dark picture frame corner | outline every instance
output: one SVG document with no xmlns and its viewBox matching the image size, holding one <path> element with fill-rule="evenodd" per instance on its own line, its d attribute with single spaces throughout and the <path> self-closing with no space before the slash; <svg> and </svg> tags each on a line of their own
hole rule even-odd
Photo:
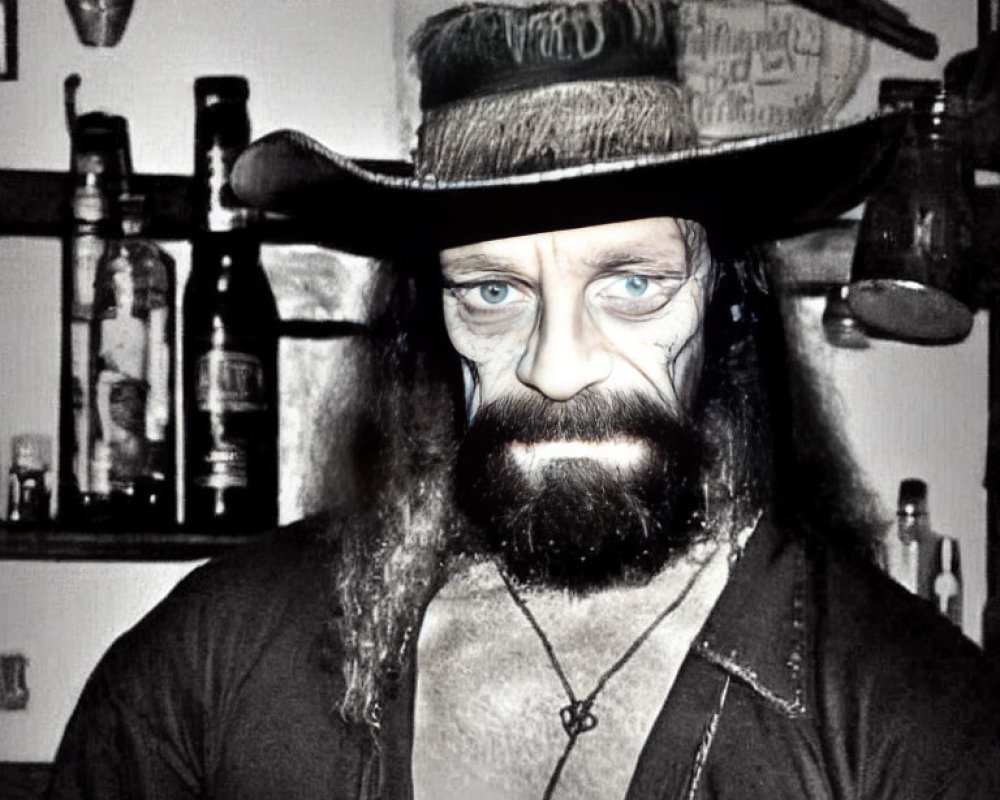
<svg viewBox="0 0 1000 800">
<path fill-rule="evenodd" d="M 0 0 L 0 81 L 12 81 L 18 79 L 18 29 L 17 0 Z"/>
</svg>

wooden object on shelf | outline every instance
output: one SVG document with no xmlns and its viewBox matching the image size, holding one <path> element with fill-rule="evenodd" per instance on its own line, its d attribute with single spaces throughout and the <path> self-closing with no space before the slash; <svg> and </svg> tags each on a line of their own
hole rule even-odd
<svg viewBox="0 0 1000 800">
<path fill-rule="evenodd" d="M 938 40 L 933 33 L 917 28 L 910 23 L 908 15 L 894 5 L 884 0 L 795 0 L 796 4 L 857 30 L 917 57 L 930 60 L 938 55 Z"/>
<path fill-rule="evenodd" d="M 7 560 L 76 560 L 99 561 L 177 561 L 196 560 L 218 555 L 236 546 L 254 541 L 254 536 L 211 535 L 181 530 L 149 532 L 81 532 L 56 529 L 14 529 L 0 525 L 0 558 Z"/>
<path fill-rule="evenodd" d="M 780 290 L 801 293 L 825 293 L 830 287 L 845 284 L 850 281 L 851 261 L 856 240 L 858 224 L 852 220 L 843 220 L 826 227 L 776 241 L 772 249 L 772 277 Z"/>
</svg>

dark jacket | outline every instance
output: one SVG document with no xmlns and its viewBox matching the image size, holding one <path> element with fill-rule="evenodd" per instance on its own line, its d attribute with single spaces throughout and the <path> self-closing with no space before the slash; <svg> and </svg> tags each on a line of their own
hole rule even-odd
<svg viewBox="0 0 1000 800">
<path fill-rule="evenodd" d="M 977 647 L 922 601 L 903 591 L 870 565 L 815 544 L 788 540 L 764 523 L 753 538 L 685 663 L 642 752 L 627 800 L 698 797 L 722 800 L 988 798 L 1000 798 L 1000 713 L 996 688 Z M 197 569 L 134 629 L 116 641 L 89 680 L 58 752 L 51 796 L 61 798 L 311 798 L 409 798 L 414 675 L 406 674 L 384 713 L 382 757 L 380 762 L 367 734 L 340 719 L 336 708 L 343 681 L 337 668 L 324 668 L 324 648 L 337 662 L 337 641 L 327 631 L 330 572 L 325 551 L 301 525 L 275 540 L 255 545 Z"/>
</svg>

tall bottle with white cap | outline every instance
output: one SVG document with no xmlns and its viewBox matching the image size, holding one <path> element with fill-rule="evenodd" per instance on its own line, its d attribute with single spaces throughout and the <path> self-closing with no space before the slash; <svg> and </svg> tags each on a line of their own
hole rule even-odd
<svg viewBox="0 0 1000 800">
<path fill-rule="evenodd" d="M 920 479 L 908 478 L 901 481 L 899 488 L 896 531 L 888 535 L 884 543 L 883 564 L 887 572 L 898 582 L 912 592 L 933 603 L 939 611 L 957 625 L 961 625 L 963 585 L 960 566 L 958 541 L 951 537 L 939 535 L 930 528 L 927 483 Z"/>
<path fill-rule="evenodd" d="M 194 209 L 196 214 L 191 271 L 183 298 L 183 382 L 185 421 L 185 523 L 189 528 L 210 532 L 242 533 L 270 528 L 277 523 L 278 464 L 277 311 L 274 297 L 260 260 L 260 243 L 251 211 L 238 205 L 228 182 L 234 160 L 250 140 L 247 79 L 239 76 L 204 76 L 195 81 L 196 120 L 195 127 Z"/>
</svg>

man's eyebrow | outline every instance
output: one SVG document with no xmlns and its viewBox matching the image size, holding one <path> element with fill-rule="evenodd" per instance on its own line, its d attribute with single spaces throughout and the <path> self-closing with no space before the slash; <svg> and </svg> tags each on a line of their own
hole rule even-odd
<svg viewBox="0 0 1000 800">
<path fill-rule="evenodd" d="M 512 264 L 508 260 L 485 254 L 461 255 L 447 259 L 441 258 L 441 266 L 443 271 L 451 274 L 481 271 L 504 271 L 512 269 Z"/>
<path fill-rule="evenodd" d="M 595 272 L 612 271 L 624 268 L 634 269 L 644 267 L 686 274 L 688 266 L 686 255 L 683 251 L 675 252 L 650 251 L 639 249 L 616 249 L 599 253 L 591 259 L 590 266 Z"/>
</svg>

